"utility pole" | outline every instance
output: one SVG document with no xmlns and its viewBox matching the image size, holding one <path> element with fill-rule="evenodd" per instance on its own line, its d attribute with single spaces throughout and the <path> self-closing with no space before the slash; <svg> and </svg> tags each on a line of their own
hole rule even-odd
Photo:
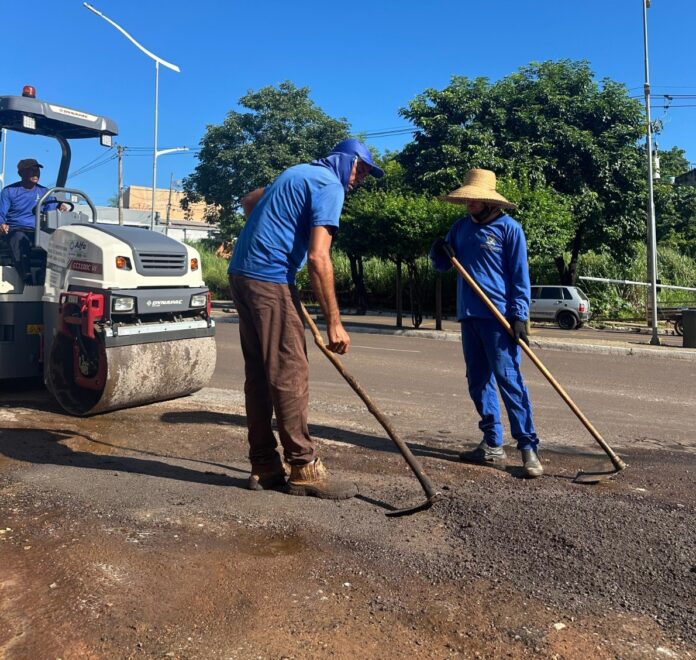
<svg viewBox="0 0 696 660">
<path fill-rule="evenodd" d="M 118 224 L 123 226 L 123 179 L 122 158 L 124 149 L 121 145 L 117 145 L 118 169 Z"/>
<path fill-rule="evenodd" d="M 648 226 L 647 230 L 648 278 L 650 285 L 649 295 L 650 311 L 649 321 L 652 327 L 651 345 L 660 345 L 657 323 L 657 260 L 655 214 L 653 183 L 653 164 L 652 127 L 650 107 L 650 92 L 648 46 L 647 11 L 650 6 L 650 0 L 641 0 L 643 8 L 644 58 L 645 76 L 644 91 L 645 99 L 647 130 L 648 184 Z"/>
<path fill-rule="evenodd" d="M 173 173 L 170 173 L 170 182 L 168 200 L 167 208 L 166 219 L 165 235 L 167 235 L 170 224 L 170 218 L 172 201 L 173 181 Z"/>
</svg>

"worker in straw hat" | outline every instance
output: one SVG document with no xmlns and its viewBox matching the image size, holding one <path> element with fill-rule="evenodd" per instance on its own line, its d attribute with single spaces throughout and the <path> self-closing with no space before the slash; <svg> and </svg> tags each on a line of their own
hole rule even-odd
<svg viewBox="0 0 696 660">
<path fill-rule="evenodd" d="M 512 434 L 521 453 L 525 476 L 539 477 L 544 473 L 537 454 L 538 438 L 533 424 L 531 403 L 520 369 L 520 350 L 517 340 L 528 342 L 526 330 L 529 309 L 530 289 L 526 242 L 521 225 L 504 211 L 516 207 L 496 190 L 496 176 L 491 170 L 473 169 L 466 174 L 463 185 L 439 199 L 452 203 L 466 205 L 468 214 L 455 222 L 444 239 L 436 239 L 429 255 L 436 270 L 445 271 L 452 267 L 445 243 L 449 244 L 456 257 L 509 322 L 514 332 L 514 340 L 470 287 L 459 277 L 457 285 L 457 317 L 461 324 L 462 340 L 469 392 L 481 419 L 479 425 L 484 437 L 478 446 L 459 455 L 462 461 L 480 464 L 497 464 L 506 462 L 496 385 L 507 411 Z"/>
</svg>

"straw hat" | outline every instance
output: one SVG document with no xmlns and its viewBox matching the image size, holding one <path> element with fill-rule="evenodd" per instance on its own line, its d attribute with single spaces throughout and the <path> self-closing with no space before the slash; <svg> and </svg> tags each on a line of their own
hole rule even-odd
<svg viewBox="0 0 696 660">
<path fill-rule="evenodd" d="M 458 204 L 464 204 L 469 200 L 479 201 L 502 208 L 508 208 L 513 209 L 517 206 L 509 201 L 496 191 L 496 177 L 495 173 L 489 170 L 481 169 L 471 169 L 465 176 L 462 186 L 439 198 L 442 201 Z"/>
</svg>

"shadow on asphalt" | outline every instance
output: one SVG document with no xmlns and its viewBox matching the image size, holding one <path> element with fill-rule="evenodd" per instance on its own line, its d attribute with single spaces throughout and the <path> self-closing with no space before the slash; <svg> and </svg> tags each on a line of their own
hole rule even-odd
<svg viewBox="0 0 696 660">
<path fill-rule="evenodd" d="M 324 425 L 309 424 L 309 430 L 311 435 L 316 438 L 346 442 L 366 449 L 390 453 L 399 453 L 397 448 L 390 440 L 376 436 Z M 238 414 L 209 411 L 174 411 L 164 413 L 160 418 L 162 422 L 173 424 L 214 424 L 224 426 L 234 426 L 246 428 L 246 417 Z M 404 439 L 415 456 L 439 459 L 461 464 L 459 456 L 460 451 L 443 447 L 431 446 Z M 476 466 L 505 472 L 516 479 L 527 479 L 521 467 L 513 465 L 502 466 L 490 465 L 480 465 Z M 546 467 L 545 476 L 572 480 L 574 476 L 550 473 Z"/>
<path fill-rule="evenodd" d="M 309 429 L 312 436 L 316 438 L 346 442 L 366 449 L 398 454 L 398 450 L 390 440 L 370 435 L 324 425 L 309 424 Z M 209 411 L 174 411 L 164 413 L 160 418 L 162 422 L 173 424 L 214 424 L 224 426 L 234 426 L 246 428 L 246 417 L 242 415 Z M 420 457 L 427 457 L 461 464 L 459 457 L 460 451 L 442 447 L 430 446 L 405 440 L 414 455 Z M 514 478 L 523 480 L 527 478 L 520 466 L 510 465 L 505 466 L 485 465 L 478 465 L 482 467 L 505 472 Z M 544 476 L 572 480 L 574 476 L 550 473 L 547 468 Z"/>
<path fill-rule="evenodd" d="M 389 439 L 330 426 L 315 424 L 309 424 L 310 435 L 316 438 L 349 443 L 367 449 L 392 453 L 398 453 L 398 449 Z M 237 426 L 246 429 L 246 417 L 241 415 L 208 411 L 176 411 L 164 413 L 160 418 L 162 422 L 174 424 L 213 424 L 225 426 Z M 412 452 L 416 455 L 460 462 L 458 458 L 458 451 L 416 443 L 405 439 Z"/>
<path fill-rule="evenodd" d="M 397 511 L 397 507 L 378 499 L 361 494 L 357 494 L 354 498 L 360 500 L 372 505 L 383 509 L 387 512 Z"/>
<path fill-rule="evenodd" d="M 42 387 L 28 385 L 24 387 L 13 387 L 10 393 L 6 387 L 0 386 L 0 408 L 24 408 L 41 412 L 47 412 L 55 414 L 60 414 L 66 417 L 71 417 L 60 406 L 54 398 Z"/>
<path fill-rule="evenodd" d="M 110 443 L 102 440 L 98 440 L 87 435 L 68 430 L 64 431 L 58 429 L 57 432 L 81 437 L 97 445 L 118 449 L 135 453 L 154 457 L 184 461 L 217 467 L 231 471 L 239 472 L 245 475 L 250 473 L 246 470 L 242 470 L 231 465 L 187 457 L 160 453 L 142 449 Z"/>
<path fill-rule="evenodd" d="M 77 436 L 98 444 L 104 444 L 84 434 L 42 429 L 5 428 L 0 435 L 0 452 L 10 459 L 37 464 L 48 464 L 140 474 L 195 483 L 246 488 L 246 479 L 230 477 L 224 474 L 207 471 L 199 471 L 158 461 L 123 456 L 103 455 L 73 450 L 63 442 Z"/>
</svg>

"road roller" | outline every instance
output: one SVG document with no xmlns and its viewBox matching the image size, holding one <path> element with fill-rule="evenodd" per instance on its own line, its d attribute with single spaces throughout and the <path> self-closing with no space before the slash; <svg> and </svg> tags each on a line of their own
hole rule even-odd
<svg viewBox="0 0 696 660">
<path fill-rule="evenodd" d="M 56 184 L 37 200 L 30 273 L 25 282 L 14 267 L 6 241 L 0 239 L 0 380 L 40 377 L 63 410 L 81 417 L 188 395 L 205 386 L 212 376 L 216 361 L 215 325 L 211 315 L 210 294 L 203 281 L 200 256 L 194 248 L 152 229 L 99 222 L 97 209 L 86 192 L 65 186 L 71 159 L 70 140 L 97 137 L 103 146 L 110 146 L 118 130 L 113 120 L 37 99 L 31 87 L 20 96 L 0 96 L 0 128 L 56 138 L 62 151 Z"/>
</svg>

